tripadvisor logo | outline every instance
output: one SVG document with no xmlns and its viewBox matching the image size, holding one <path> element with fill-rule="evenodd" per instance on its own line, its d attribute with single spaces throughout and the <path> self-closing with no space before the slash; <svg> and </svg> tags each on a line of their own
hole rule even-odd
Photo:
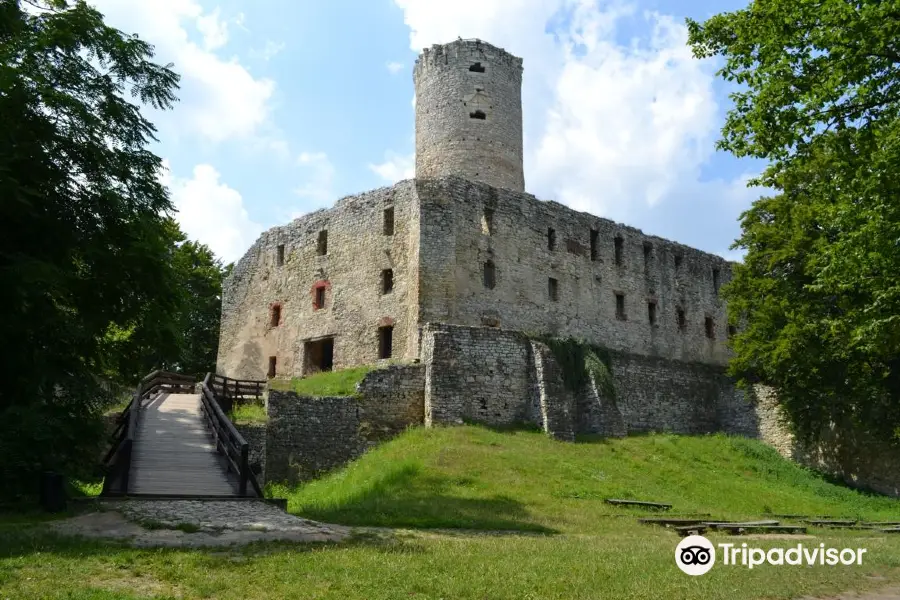
<svg viewBox="0 0 900 600">
<path fill-rule="evenodd" d="M 868 550 L 863 548 L 826 548 L 824 543 L 811 547 L 806 547 L 802 544 L 787 548 L 774 548 L 768 549 L 749 547 L 748 544 L 720 543 L 718 546 L 723 566 L 743 566 L 749 569 L 765 564 L 776 566 L 823 565 L 831 566 L 842 565 L 862 565 L 863 556 Z M 706 537 L 693 535 L 682 539 L 676 547 L 675 554 L 676 565 L 686 574 L 694 576 L 702 575 L 708 572 L 716 562 L 716 549 Z"/>
</svg>

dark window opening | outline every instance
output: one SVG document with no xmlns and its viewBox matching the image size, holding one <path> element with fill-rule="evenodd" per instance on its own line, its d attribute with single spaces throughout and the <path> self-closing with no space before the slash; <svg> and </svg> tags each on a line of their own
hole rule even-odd
<svg viewBox="0 0 900 600">
<path fill-rule="evenodd" d="M 392 207 L 384 210 L 383 213 L 383 234 L 386 236 L 390 236 L 394 235 L 394 208 Z"/>
<path fill-rule="evenodd" d="M 624 241 L 622 237 L 617 237 L 614 239 L 615 255 L 615 264 L 620 267 L 623 263 L 623 247 Z"/>
<path fill-rule="evenodd" d="M 475 119 L 482 120 L 486 120 L 486 116 L 487 116 L 485 112 L 480 110 L 476 110 L 476 111 L 470 113 L 470 118 Z"/>
<path fill-rule="evenodd" d="M 728 328 L 728 335 L 729 339 L 734 337 L 737 333 L 737 327 L 733 325 L 729 325 Z"/>
<path fill-rule="evenodd" d="M 392 348 L 393 326 L 384 326 L 378 328 L 379 340 L 379 359 L 387 359 L 392 357 Z"/>
<path fill-rule="evenodd" d="M 318 255 L 327 255 L 328 238 L 328 234 L 327 230 L 323 230 L 318 233 L 317 251 Z"/>
<path fill-rule="evenodd" d="M 482 228 L 484 233 L 488 235 L 492 235 L 494 230 L 494 209 L 485 208 L 483 215 Z"/>
<path fill-rule="evenodd" d="M 677 272 L 680 269 L 682 265 L 683 259 L 682 255 L 678 254 L 677 253 L 674 257 L 674 265 Z"/>
<path fill-rule="evenodd" d="M 653 248 L 651 243 L 645 242 L 643 245 L 643 250 L 645 267 L 649 267 L 652 259 L 652 254 Z"/>
<path fill-rule="evenodd" d="M 386 269 L 382 271 L 382 293 L 387 294 L 392 291 L 394 286 L 393 273 L 392 269 Z"/>
<path fill-rule="evenodd" d="M 598 247 L 599 231 L 591 229 L 590 234 L 590 257 L 591 261 L 596 261 L 598 257 Z"/>
<path fill-rule="evenodd" d="M 274 378 L 276 375 L 276 364 L 277 360 L 275 356 L 270 356 L 268 360 L 268 367 L 267 378 Z"/>
<path fill-rule="evenodd" d="M 655 302 L 648 302 L 648 320 L 651 325 L 656 325 L 656 321 L 657 317 L 656 310 L 657 306 Z"/>
<path fill-rule="evenodd" d="M 275 327 L 279 326 L 281 318 L 281 305 L 273 305 L 271 308 L 271 316 L 270 323 L 271 327 Z"/>
<path fill-rule="evenodd" d="M 326 287 L 317 287 L 315 291 L 315 295 L 314 304 L 315 309 L 321 309 L 325 307 Z"/>
<path fill-rule="evenodd" d="M 304 370 L 304 374 L 311 374 L 324 371 L 331 371 L 333 367 L 334 338 L 323 338 L 325 339 L 305 342 L 304 347 L 305 366 Z"/>
<path fill-rule="evenodd" d="M 625 298 L 624 294 L 620 293 L 615 293 L 616 303 L 616 318 L 622 320 L 626 320 L 625 305 Z"/>
<path fill-rule="evenodd" d="M 553 251 L 556 246 L 556 231 L 552 228 L 548 228 L 547 233 L 547 244 L 548 250 Z"/>
<path fill-rule="evenodd" d="M 284 265 L 285 248 L 284 244 L 282 244 L 277 246 L 276 265 L 280 267 Z"/>
<path fill-rule="evenodd" d="M 548 278 L 548 294 L 551 301 L 558 301 L 558 283 L 557 279 L 553 278 Z"/>
<path fill-rule="evenodd" d="M 686 316 L 685 312 L 683 308 L 677 308 L 677 324 L 679 331 L 684 331 L 686 328 Z"/>
<path fill-rule="evenodd" d="M 715 333 L 714 322 L 711 317 L 705 317 L 705 327 L 706 337 L 710 339 L 715 339 Z"/>
<path fill-rule="evenodd" d="M 714 294 L 718 296 L 720 284 L 719 277 L 720 274 L 719 269 L 713 269 L 712 274 L 713 278 L 713 282 Z"/>
<path fill-rule="evenodd" d="M 488 289 L 494 289 L 496 284 L 496 279 L 495 266 L 493 262 L 489 260 L 490 261 L 485 262 L 483 268 L 483 279 L 484 287 Z"/>
<path fill-rule="evenodd" d="M 471 72 L 484 73 L 485 71 L 485 67 L 479 62 L 475 63 L 469 67 L 469 71 Z"/>
</svg>

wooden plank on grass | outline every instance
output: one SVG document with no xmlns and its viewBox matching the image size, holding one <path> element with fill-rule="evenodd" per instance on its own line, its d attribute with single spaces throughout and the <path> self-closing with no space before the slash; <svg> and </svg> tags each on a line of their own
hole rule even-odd
<svg viewBox="0 0 900 600">
<path fill-rule="evenodd" d="M 748 533 L 774 533 L 797 534 L 805 534 L 808 528 L 801 526 L 775 525 L 732 525 L 730 526 L 720 526 L 715 529 L 728 532 L 733 535 L 738 535 Z"/>
<path fill-rule="evenodd" d="M 606 499 L 605 502 L 612 505 L 623 506 L 633 506 L 637 507 L 659 509 L 664 510 L 668 510 L 672 508 L 672 504 L 623 499 Z"/>
<path fill-rule="evenodd" d="M 681 526 L 674 528 L 677 533 L 683 537 L 691 535 L 701 535 L 706 532 L 706 527 L 702 525 L 698 524 L 697 525 Z"/>
<path fill-rule="evenodd" d="M 819 527 L 846 526 L 850 526 L 858 524 L 856 520 L 806 520 L 805 522 L 811 525 Z"/>
<path fill-rule="evenodd" d="M 641 518 L 638 522 L 645 524 L 650 524 L 659 525 L 667 527 L 674 526 L 682 526 L 702 524 L 702 519 L 695 519 L 673 518 L 669 519 L 663 518 Z"/>
<path fill-rule="evenodd" d="M 703 524 L 714 528 L 733 526 L 776 526 L 780 525 L 780 522 L 776 520 L 761 520 L 759 521 L 735 522 L 723 521 L 725 522 L 716 522 L 704 521 Z"/>
</svg>

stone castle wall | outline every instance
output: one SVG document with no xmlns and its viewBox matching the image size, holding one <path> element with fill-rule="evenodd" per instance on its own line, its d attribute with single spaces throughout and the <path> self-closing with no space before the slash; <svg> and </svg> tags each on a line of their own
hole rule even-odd
<svg viewBox="0 0 900 600">
<path fill-rule="evenodd" d="M 728 360 L 726 311 L 717 290 L 731 278 L 730 263 L 723 259 L 556 203 L 540 201 L 531 195 L 501 190 L 455 177 L 422 182 L 417 187 L 421 205 L 420 290 L 420 322 L 440 322 L 474 326 L 499 325 L 506 329 L 584 338 L 613 350 L 691 362 L 725 365 Z M 493 287 L 487 284 L 485 270 L 489 262 L 493 273 Z M 556 280 L 556 300 L 551 296 L 550 279 Z M 616 294 L 621 294 L 624 311 L 618 311 Z M 622 240 L 617 262 L 616 239 Z"/>
<path fill-rule="evenodd" d="M 424 409 L 424 367 L 420 365 L 393 365 L 369 373 L 358 385 L 358 397 L 309 397 L 290 392 L 270 390 L 267 405 L 268 417 L 266 445 L 266 478 L 271 481 L 295 481 L 309 479 L 340 466 L 359 456 L 372 446 L 401 432 L 411 425 L 422 424 Z"/>
<path fill-rule="evenodd" d="M 454 175 L 500 187 L 524 191 L 522 107 L 521 96 L 522 60 L 490 44 L 475 40 L 461 40 L 452 43 L 426 48 L 417 60 L 414 69 L 414 80 L 416 95 L 416 177 L 425 179 Z"/>
<path fill-rule="evenodd" d="M 270 357 L 276 357 L 276 376 L 294 376 L 306 373 L 305 341 L 334 336 L 334 368 L 379 361 L 379 326 L 394 325 L 392 357 L 411 358 L 418 355 L 417 303 L 418 277 L 418 210 L 413 181 L 405 183 L 342 199 L 330 210 L 321 210 L 265 232 L 236 265 L 223 287 L 223 304 L 217 369 L 220 374 L 238 378 L 261 379 L 267 376 Z M 391 269 L 394 289 L 383 294 L 382 272 Z M 393 234 L 385 233 L 385 211 L 393 208 Z M 324 307 L 315 307 L 317 287 L 324 290 Z M 272 326 L 272 311 L 277 304 L 281 322 Z M 326 248 L 320 248 L 321 232 L 326 232 Z"/>
</svg>

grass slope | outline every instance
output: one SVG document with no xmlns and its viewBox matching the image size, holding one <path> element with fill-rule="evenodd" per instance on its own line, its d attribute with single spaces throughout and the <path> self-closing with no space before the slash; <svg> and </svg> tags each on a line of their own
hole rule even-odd
<svg viewBox="0 0 900 600">
<path fill-rule="evenodd" d="M 306 377 L 287 380 L 273 380 L 269 382 L 269 388 L 284 391 L 293 391 L 301 395 L 314 396 L 352 396 L 356 394 L 356 386 L 364 377 L 367 373 L 374 369 L 373 365 L 358 367 L 318 373 Z"/>
<path fill-rule="evenodd" d="M 867 494 L 835 484 L 780 457 L 773 449 L 751 439 L 716 435 L 698 437 L 653 435 L 572 444 L 554 441 L 537 432 L 500 433 L 485 428 L 466 426 L 448 428 L 414 429 L 364 455 L 361 459 L 325 478 L 291 489 L 272 485 L 270 493 L 289 499 L 289 510 L 311 519 L 360 525 L 531 530 L 576 533 L 599 533 L 609 530 L 611 516 L 623 514 L 623 510 L 605 504 L 604 498 L 633 498 L 672 503 L 674 513 L 710 513 L 716 518 L 758 517 L 768 513 L 822 515 L 876 520 L 899 519 L 900 501 Z"/>
</svg>

